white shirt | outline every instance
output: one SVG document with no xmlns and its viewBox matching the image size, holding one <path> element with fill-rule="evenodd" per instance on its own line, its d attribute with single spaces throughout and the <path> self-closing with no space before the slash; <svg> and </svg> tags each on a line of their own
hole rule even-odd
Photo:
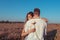
<svg viewBox="0 0 60 40">
<path fill-rule="evenodd" d="M 31 19 L 31 20 L 27 21 L 26 25 L 25 25 L 25 30 L 26 32 L 29 30 L 33 28 L 36 28 L 36 31 L 34 33 L 31 33 L 25 38 L 25 40 L 29 40 L 30 39 L 30 40 L 33 40 L 36 39 L 36 40 L 44 40 L 44 37 L 43 36 L 44 36 L 44 33 L 46 34 L 46 31 L 47 29 L 46 28 L 47 27 L 47 23 L 40 18 L 37 18 L 37 19 Z M 32 23 L 35 23 L 35 25 L 31 25 Z M 34 35 L 34 36 L 33 36 Z M 33 37 L 33 38 L 32 38 Z"/>
</svg>

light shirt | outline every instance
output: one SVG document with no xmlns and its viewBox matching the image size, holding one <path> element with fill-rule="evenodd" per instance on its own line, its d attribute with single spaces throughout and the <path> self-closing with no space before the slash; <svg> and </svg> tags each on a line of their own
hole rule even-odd
<svg viewBox="0 0 60 40">
<path fill-rule="evenodd" d="M 40 18 L 32 19 L 31 20 L 27 21 L 27 23 L 25 24 L 25 32 L 27 32 L 28 30 L 35 28 L 36 30 L 35 32 L 32 32 L 32 33 L 28 34 L 28 36 L 25 38 L 25 40 L 44 40 L 44 36 L 46 33 L 47 30 L 46 28 L 47 28 L 47 23 Z M 34 22 L 35 24 L 33 24 Z M 33 24 L 33 25 L 32 24 Z"/>
</svg>

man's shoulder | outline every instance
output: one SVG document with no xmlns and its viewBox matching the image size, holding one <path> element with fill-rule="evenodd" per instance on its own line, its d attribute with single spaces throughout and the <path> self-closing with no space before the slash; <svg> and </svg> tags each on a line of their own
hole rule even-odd
<svg viewBox="0 0 60 40">
<path fill-rule="evenodd" d="M 38 21 L 42 23 L 46 23 L 45 20 L 44 20 L 41 18 L 39 18 Z"/>
<path fill-rule="evenodd" d="M 46 18 L 41 18 L 43 21 L 48 22 L 48 19 Z"/>
</svg>

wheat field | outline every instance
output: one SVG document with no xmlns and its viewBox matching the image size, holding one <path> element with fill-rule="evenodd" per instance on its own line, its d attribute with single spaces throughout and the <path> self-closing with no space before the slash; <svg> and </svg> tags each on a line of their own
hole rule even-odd
<svg viewBox="0 0 60 40">
<path fill-rule="evenodd" d="M 0 40 L 22 40 L 21 33 L 21 32 L 24 27 L 24 25 L 23 27 L 24 23 L 0 23 Z M 48 24 L 47 31 L 47 33 L 46 40 L 60 40 L 60 24 Z"/>
</svg>

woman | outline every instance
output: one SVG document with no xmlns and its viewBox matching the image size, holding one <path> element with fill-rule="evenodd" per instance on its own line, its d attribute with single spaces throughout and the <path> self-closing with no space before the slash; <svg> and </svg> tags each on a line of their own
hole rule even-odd
<svg viewBox="0 0 60 40">
<path fill-rule="evenodd" d="M 21 37 L 22 36 L 26 38 L 23 40 L 29 40 L 29 34 L 35 32 L 35 28 L 33 26 L 31 30 L 30 27 L 28 27 L 24 26 L 24 29 L 22 31 Z M 26 17 L 26 18 L 25 25 L 27 21 L 33 18 L 33 12 L 29 12 Z M 27 31 L 27 29 L 28 29 L 28 30 Z"/>
</svg>

